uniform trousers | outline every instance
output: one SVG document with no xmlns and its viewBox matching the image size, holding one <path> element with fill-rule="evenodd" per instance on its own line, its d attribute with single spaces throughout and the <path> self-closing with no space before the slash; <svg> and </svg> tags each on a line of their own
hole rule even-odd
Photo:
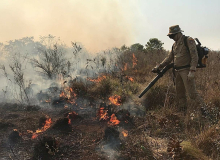
<svg viewBox="0 0 220 160">
<path fill-rule="evenodd" d="M 196 89 L 195 80 L 194 78 L 190 79 L 187 77 L 189 73 L 189 68 L 185 69 L 183 69 L 181 70 L 175 71 L 175 76 L 177 100 L 178 108 L 182 111 L 186 112 L 187 110 L 188 109 L 197 110 L 197 111 L 201 109 L 205 104 L 203 100 L 199 94 Z M 187 105 L 187 94 L 190 99 L 190 105 Z M 190 106 L 190 108 L 186 107 L 189 106 Z"/>
</svg>

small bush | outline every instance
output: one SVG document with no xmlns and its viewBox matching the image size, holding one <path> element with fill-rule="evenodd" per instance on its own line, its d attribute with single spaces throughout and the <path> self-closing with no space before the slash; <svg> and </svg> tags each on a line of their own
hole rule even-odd
<svg viewBox="0 0 220 160">
<path fill-rule="evenodd" d="M 72 88 L 73 92 L 77 94 L 77 96 L 84 97 L 86 94 L 87 90 L 85 84 L 82 82 L 73 82 L 70 84 L 70 88 Z"/>
<path fill-rule="evenodd" d="M 93 97 L 104 99 L 110 95 L 112 91 L 112 87 L 110 81 L 110 79 L 108 78 L 104 79 L 101 82 L 93 84 L 88 90 L 88 94 L 92 96 Z"/>
</svg>

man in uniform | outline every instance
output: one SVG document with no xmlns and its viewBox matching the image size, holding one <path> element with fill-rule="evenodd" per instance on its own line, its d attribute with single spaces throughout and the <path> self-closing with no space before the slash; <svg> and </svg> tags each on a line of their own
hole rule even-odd
<svg viewBox="0 0 220 160">
<path fill-rule="evenodd" d="M 184 32 L 180 29 L 179 25 L 174 25 L 169 28 L 169 32 L 167 36 L 175 41 L 172 47 L 172 50 L 166 58 L 160 64 L 155 67 L 152 71 L 155 72 L 162 69 L 167 65 L 172 62 L 174 62 L 174 66 L 175 72 L 174 70 L 177 97 L 178 105 L 179 109 L 184 112 L 184 115 L 186 115 L 187 105 L 187 100 L 186 93 L 187 93 L 189 97 L 194 103 L 193 102 L 193 107 L 201 107 L 196 109 L 198 109 L 203 108 L 205 103 L 196 90 L 195 83 L 195 79 L 194 79 L 196 71 L 196 67 L 198 62 L 198 55 L 195 42 L 193 38 L 189 37 L 187 39 L 188 49 L 185 45 L 184 42 L 184 38 L 185 36 L 181 33 Z M 192 108 L 195 109 L 197 108 Z"/>
</svg>

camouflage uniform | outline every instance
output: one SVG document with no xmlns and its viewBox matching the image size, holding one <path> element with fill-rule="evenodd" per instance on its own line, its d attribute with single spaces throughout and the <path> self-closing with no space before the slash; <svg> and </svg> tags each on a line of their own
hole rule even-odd
<svg viewBox="0 0 220 160">
<path fill-rule="evenodd" d="M 190 71 L 195 71 L 198 61 L 198 55 L 195 42 L 193 38 L 189 37 L 187 38 L 187 42 L 189 50 L 188 52 L 188 50 L 184 43 L 184 35 L 180 34 L 181 37 L 173 44 L 172 50 L 169 54 L 163 61 L 164 62 L 160 63 L 159 68 L 163 68 L 174 60 L 174 66 L 176 67 L 180 67 L 189 65 L 191 66 L 182 69 L 176 70 L 175 68 L 175 79 L 177 98 L 180 109 L 186 112 L 187 106 L 187 101 L 186 92 L 190 98 L 194 104 L 193 103 L 193 107 L 194 107 L 198 106 L 203 107 L 204 103 L 202 98 L 200 96 L 196 90 L 194 77 L 189 79 L 188 75 Z M 170 32 L 168 35 L 175 33 L 175 27 L 178 32 L 182 32 L 181 31 L 178 25 L 174 26 L 170 26 Z"/>
</svg>

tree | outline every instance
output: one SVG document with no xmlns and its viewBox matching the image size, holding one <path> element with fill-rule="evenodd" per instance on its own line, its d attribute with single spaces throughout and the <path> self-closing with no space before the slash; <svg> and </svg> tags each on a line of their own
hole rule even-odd
<svg viewBox="0 0 220 160">
<path fill-rule="evenodd" d="M 133 51 L 142 51 L 144 47 L 144 46 L 139 43 L 134 43 L 136 44 L 131 45 L 130 49 Z"/>
<path fill-rule="evenodd" d="M 64 56 L 63 50 L 62 49 L 58 49 L 58 46 L 56 45 L 54 45 L 53 48 L 49 48 L 44 51 L 42 49 L 40 56 L 39 55 L 39 60 L 35 58 L 32 59 L 32 62 L 35 67 L 40 69 L 41 70 L 40 72 L 44 74 L 50 79 L 56 78 L 55 77 L 56 75 L 62 72 L 67 64 L 66 62 L 67 60 Z"/>
<path fill-rule="evenodd" d="M 120 49 L 123 51 L 130 49 L 125 45 L 123 45 L 123 47 L 122 45 Z"/>
<path fill-rule="evenodd" d="M 21 54 L 26 53 L 24 54 L 28 53 L 32 55 L 33 55 L 33 56 L 38 54 L 38 49 L 41 48 L 45 48 L 43 44 L 39 42 L 35 42 L 34 39 L 34 37 L 23 37 L 25 38 L 17 39 L 12 41 L 12 40 L 8 42 L 7 43 L 2 49 L 5 53 L 6 54 L 10 54 L 19 53 Z"/>
<path fill-rule="evenodd" d="M 164 43 L 163 43 L 159 40 L 156 38 L 153 38 L 149 39 L 149 40 L 145 46 L 146 46 L 146 50 L 163 50 L 163 47 L 162 47 Z"/>
<path fill-rule="evenodd" d="M 29 105 L 30 103 L 28 95 L 25 84 L 24 71 L 23 65 L 26 63 L 24 61 L 27 59 L 23 59 L 22 61 L 20 54 L 19 55 L 15 54 L 12 60 L 13 60 L 9 65 L 9 66 L 12 71 L 14 76 L 14 80 L 15 84 L 17 84 L 19 87 L 19 92 L 20 100 L 23 102 L 27 102 Z M 1 69 L 3 69 L 5 73 L 5 77 L 8 78 L 4 65 L 3 68 Z M 8 79 L 9 80 L 11 81 L 12 80 Z"/>
</svg>

